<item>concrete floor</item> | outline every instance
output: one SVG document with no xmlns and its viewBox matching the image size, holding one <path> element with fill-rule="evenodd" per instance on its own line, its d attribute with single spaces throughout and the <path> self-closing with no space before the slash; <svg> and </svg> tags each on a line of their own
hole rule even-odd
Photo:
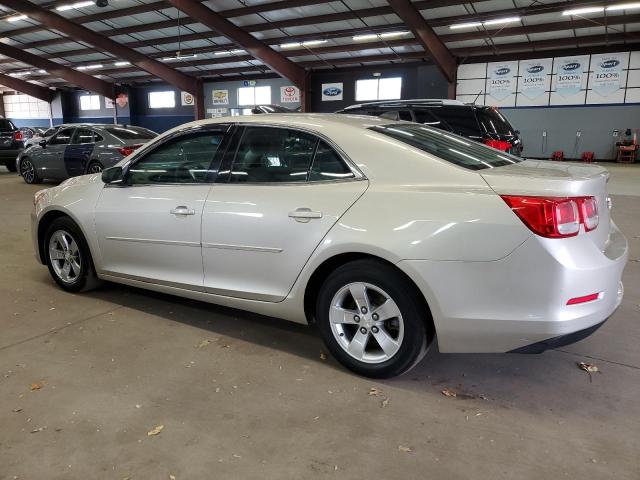
<svg viewBox="0 0 640 480">
<path fill-rule="evenodd" d="M 13 174 L 0 169 L 0 479 L 234 479 L 368 478 L 437 479 L 640 479 L 640 201 L 640 167 L 613 167 L 614 218 L 628 237 L 632 255 L 624 276 L 626 294 L 621 308 L 601 330 L 581 343 L 537 356 L 497 354 L 469 355 L 440 354 L 433 348 L 422 363 L 406 376 L 383 382 L 367 380 L 343 370 L 332 358 L 321 358 L 322 344 L 313 329 L 222 308 L 115 285 L 88 294 L 70 295 L 56 287 L 45 268 L 34 260 L 28 228 L 32 194 L 42 186 L 28 186 Z M 582 361 L 593 363 L 601 370 L 592 379 L 575 364 Z M 447 387 L 470 396 L 450 398 L 440 392 Z M 155 437 L 147 433 L 161 424 L 165 428 Z M 370 396 L 372 387 L 381 393 Z"/>
</svg>

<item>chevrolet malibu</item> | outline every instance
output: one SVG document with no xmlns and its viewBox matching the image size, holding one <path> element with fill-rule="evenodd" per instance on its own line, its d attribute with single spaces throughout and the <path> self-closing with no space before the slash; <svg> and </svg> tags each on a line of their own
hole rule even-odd
<svg viewBox="0 0 640 480">
<path fill-rule="evenodd" d="M 446 132 L 418 124 L 355 115 L 277 114 L 193 122 L 167 132 L 100 174 L 79 176 L 36 194 L 32 218 L 34 248 L 59 287 L 71 292 L 87 290 L 106 280 L 306 323 L 315 321 L 329 351 L 346 367 L 368 377 L 391 377 L 407 371 L 419 361 L 436 337 L 441 352 L 537 352 L 578 340 L 595 331 L 617 308 L 622 298 L 621 275 L 627 259 L 627 241 L 610 218 L 606 171 L 598 166 L 524 160 Z"/>
</svg>

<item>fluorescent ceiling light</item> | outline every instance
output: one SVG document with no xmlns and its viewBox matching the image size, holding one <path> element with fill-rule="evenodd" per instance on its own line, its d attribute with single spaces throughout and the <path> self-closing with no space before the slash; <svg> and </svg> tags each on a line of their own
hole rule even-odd
<svg viewBox="0 0 640 480">
<path fill-rule="evenodd" d="M 608 11 L 612 11 L 627 10 L 636 9 L 640 8 L 640 3 L 630 3 L 626 4 L 621 4 L 613 5 L 606 7 L 607 12 Z"/>
<path fill-rule="evenodd" d="M 301 43 L 297 42 L 292 42 L 290 43 L 280 44 L 280 48 L 293 48 L 300 47 L 301 45 Z"/>
<path fill-rule="evenodd" d="M 29 75 L 32 73 L 29 71 L 24 71 L 20 72 L 15 72 L 8 74 L 11 76 L 22 76 Z"/>
<path fill-rule="evenodd" d="M 170 61 L 179 60 L 192 59 L 197 57 L 197 54 L 190 54 L 188 55 L 177 55 L 170 57 L 165 57 L 161 59 L 164 61 Z"/>
<path fill-rule="evenodd" d="M 595 7 L 590 7 L 580 8 L 563 11 L 562 14 L 564 16 L 572 16 L 593 13 L 603 12 L 605 8 L 602 6 L 597 6 Z"/>
<path fill-rule="evenodd" d="M 352 40 L 356 41 L 369 40 L 373 40 L 378 38 L 378 34 L 364 34 L 362 35 L 353 36 L 352 39 Z"/>
<path fill-rule="evenodd" d="M 244 54 L 247 52 L 246 51 L 241 49 L 237 49 L 233 50 L 228 50 L 216 52 L 213 53 L 216 55 L 221 55 L 234 54 L 232 55 Z"/>
<path fill-rule="evenodd" d="M 469 22 L 467 23 L 452 25 L 448 28 L 453 29 L 458 29 L 474 27 L 482 26 L 482 22 Z"/>
<path fill-rule="evenodd" d="M 408 31 L 398 31 L 394 32 L 387 32 L 379 34 L 380 37 L 384 38 L 388 38 L 392 37 L 405 35 L 409 33 Z"/>
<path fill-rule="evenodd" d="M 482 22 L 482 24 L 486 26 L 489 25 L 495 25 L 507 23 L 518 22 L 521 20 L 520 17 L 506 17 L 508 18 L 495 19 Z"/>
<path fill-rule="evenodd" d="M 119 67 L 131 65 L 131 63 L 127 61 L 119 61 L 114 63 L 114 66 Z"/>
<path fill-rule="evenodd" d="M 25 15 L 13 15 L 15 16 L 7 17 L 5 20 L 9 22 L 15 22 L 28 19 L 29 17 Z"/>
<path fill-rule="evenodd" d="M 288 48 L 305 47 L 318 45 L 323 44 L 328 42 L 328 40 L 307 40 L 309 41 L 299 42 L 294 42 L 282 44 L 280 44 L 280 48 L 286 49 Z"/>
<path fill-rule="evenodd" d="M 94 64 L 92 65 L 86 65 L 77 67 L 77 70 L 91 70 L 104 68 L 102 64 Z"/>
<path fill-rule="evenodd" d="M 37 73 L 40 74 L 47 74 L 47 71 L 45 70 L 38 70 Z"/>
<path fill-rule="evenodd" d="M 72 4 L 59 6 L 54 9 L 57 11 L 64 11 L 72 9 L 77 9 L 89 6 L 95 5 L 95 2 L 91 1 L 80 1 L 82 2 L 77 2 Z"/>
<path fill-rule="evenodd" d="M 357 41 L 369 40 L 373 40 L 381 38 L 390 38 L 405 35 L 409 33 L 408 31 L 397 31 L 393 32 L 388 32 L 369 34 L 357 35 L 352 37 L 352 40 Z"/>
</svg>

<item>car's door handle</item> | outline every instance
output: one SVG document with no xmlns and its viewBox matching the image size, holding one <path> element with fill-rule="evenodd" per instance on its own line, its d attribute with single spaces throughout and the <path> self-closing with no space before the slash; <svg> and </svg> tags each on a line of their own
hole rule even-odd
<svg viewBox="0 0 640 480">
<path fill-rule="evenodd" d="M 317 219 L 322 218 L 323 214 L 320 212 L 313 211 L 308 208 L 299 208 L 294 211 L 289 212 L 288 216 L 294 219 L 299 222 L 303 222 L 305 223 L 310 221 L 310 219 Z"/>
<path fill-rule="evenodd" d="M 176 215 L 182 216 L 191 215 L 195 215 L 195 210 L 191 209 L 186 206 L 177 206 L 177 207 L 171 210 L 170 211 L 171 214 Z"/>
</svg>

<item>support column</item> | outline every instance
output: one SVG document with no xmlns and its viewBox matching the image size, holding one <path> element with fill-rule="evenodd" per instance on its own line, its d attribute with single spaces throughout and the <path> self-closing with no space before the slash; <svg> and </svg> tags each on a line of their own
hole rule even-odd
<svg viewBox="0 0 640 480">
<path fill-rule="evenodd" d="M 194 109 L 195 119 L 198 120 L 204 119 L 206 117 L 205 102 L 205 96 L 203 82 L 201 79 L 197 79 L 196 82 L 194 98 Z"/>
</svg>

